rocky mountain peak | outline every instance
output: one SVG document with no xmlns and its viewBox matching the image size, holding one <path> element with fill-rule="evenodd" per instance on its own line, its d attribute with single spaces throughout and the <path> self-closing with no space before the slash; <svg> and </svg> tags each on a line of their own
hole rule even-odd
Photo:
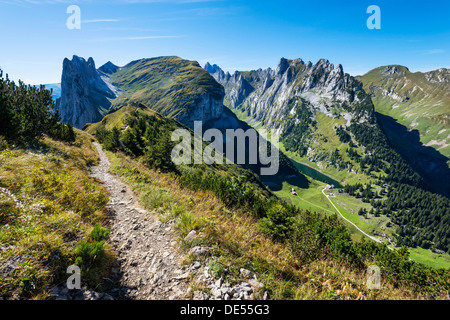
<svg viewBox="0 0 450 320">
<path fill-rule="evenodd" d="M 367 106 L 359 106 L 362 98 L 365 102 L 366 94 L 361 89 L 361 83 L 349 75 L 345 74 L 341 64 L 335 65 L 326 59 L 321 59 L 314 64 L 310 62 L 305 63 L 302 59 L 289 60 L 285 58 L 281 58 L 275 70 L 267 69 L 259 69 L 255 71 L 236 72 L 232 78 L 219 81 L 225 87 L 226 98 L 233 108 L 242 108 L 249 112 L 252 117 L 257 120 L 262 120 L 269 126 L 282 127 L 283 119 L 293 110 L 295 101 L 306 101 L 313 115 L 318 110 L 333 117 L 332 109 L 336 106 L 346 105 L 348 114 L 344 115 L 349 119 L 353 117 L 361 118 L 361 122 L 371 118 L 373 106 L 368 102 Z"/>
<path fill-rule="evenodd" d="M 218 65 L 214 64 L 212 65 L 208 62 L 207 62 L 204 67 L 205 70 L 210 73 L 210 74 L 215 73 L 219 71 L 223 71 Z"/>
<path fill-rule="evenodd" d="M 333 71 L 334 72 L 338 73 L 341 77 L 342 76 L 344 75 L 343 66 L 341 64 L 338 64 Z"/>
<path fill-rule="evenodd" d="M 450 69 L 442 68 L 439 69 L 425 73 L 425 78 L 430 82 L 439 83 L 450 82 Z"/>
<path fill-rule="evenodd" d="M 115 65 L 110 61 L 108 61 L 108 62 L 101 66 L 98 70 L 106 74 L 110 75 L 116 72 L 119 68 L 119 67 Z"/>
<path fill-rule="evenodd" d="M 226 74 L 218 65 L 214 64 L 212 65 L 208 62 L 207 62 L 204 67 L 204 68 L 208 73 L 214 77 L 216 81 L 220 82 L 229 80 L 231 76 L 228 71 Z"/>
<path fill-rule="evenodd" d="M 278 64 L 276 71 L 276 75 L 278 76 L 284 74 L 284 73 L 289 67 L 289 63 L 287 59 L 283 58 L 281 58 Z"/>
<path fill-rule="evenodd" d="M 312 68 L 311 73 L 318 72 L 324 73 L 328 72 L 328 73 L 332 71 L 334 69 L 334 65 L 329 62 L 329 60 L 325 59 L 320 59 L 316 64 L 312 66 Z"/>
<path fill-rule="evenodd" d="M 383 71 L 383 74 L 386 75 L 390 76 L 395 75 L 405 75 L 406 73 L 410 73 L 409 69 L 408 68 L 404 66 L 394 65 L 389 65 L 391 66 L 386 66 Z"/>
<path fill-rule="evenodd" d="M 110 100 L 115 98 L 116 95 L 112 87 L 102 75 L 95 67 L 95 62 L 91 56 L 87 61 L 83 58 L 74 55 L 72 60 L 64 59 L 63 64 L 63 69 L 61 81 L 61 96 L 58 108 L 62 121 L 71 124 L 77 128 L 81 128 L 87 123 L 96 122 L 102 119 L 103 115 L 100 110 L 108 110 L 111 104 Z"/>
</svg>

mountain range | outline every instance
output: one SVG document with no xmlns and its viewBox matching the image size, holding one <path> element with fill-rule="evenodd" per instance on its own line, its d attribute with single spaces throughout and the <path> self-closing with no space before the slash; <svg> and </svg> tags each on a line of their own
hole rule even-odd
<svg viewBox="0 0 450 320">
<path fill-rule="evenodd" d="M 371 96 L 377 112 L 394 118 L 401 124 L 405 126 L 410 130 L 417 130 L 420 136 L 420 140 L 424 145 L 433 147 L 448 158 L 450 153 L 450 70 L 445 68 L 423 73 L 419 72 L 411 73 L 407 67 L 396 65 L 375 68 L 359 78 L 364 84 L 364 88 Z"/>
<path fill-rule="evenodd" d="M 323 59 L 314 64 L 297 59 L 289 60 L 282 58 L 275 70 L 270 68 L 247 71 L 237 71 L 233 74 L 226 73 L 218 66 L 207 63 L 204 68 L 226 89 L 225 104 L 255 126 L 271 127 L 277 129 L 286 152 L 293 152 L 306 160 L 317 163 L 322 170 L 334 166 L 337 170 L 362 171 L 361 167 L 346 155 L 343 149 L 349 147 L 341 143 L 352 141 L 352 145 L 359 145 L 352 130 L 356 124 L 378 132 L 387 138 L 394 148 L 436 191 L 450 195 L 448 183 L 450 179 L 448 154 L 446 148 L 449 136 L 449 124 L 446 120 L 450 114 L 448 96 L 450 92 L 447 69 L 441 69 L 423 74 L 419 73 L 413 74 L 405 67 L 397 66 L 388 66 L 375 69 L 360 77 L 353 77 L 344 73 L 341 65 L 335 66 L 327 60 Z M 341 163 L 336 164 L 333 160 L 336 150 L 340 153 Z M 423 125 L 418 129 L 413 128 L 419 123 Z M 364 145 L 358 147 L 365 149 Z"/>
<path fill-rule="evenodd" d="M 443 132 L 448 113 L 445 94 L 448 83 L 446 69 L 424 74 L 411 74 L 406 67 L 392 66 L 376 69 L 361 77 L 354 77 L 344 72 L 343 65 L 336 65 L 323 58 L 315 63 L 281 58 L 276 69 L 263 69 L 225 73 L 219 66 L 208 63 L 203 68 L 196 62 L 173 56 L 135 60 L 120 68 L 109 62 L 97 69 L 92 58 L 86 60 L 75 55 L 72 60 L 64 59 L 61 86 L 62 90 L 58 108 L 64 122 L 68 122 L 78 128 L 93 128 L 86 124 L 100 122 L 107 115 L 114 115 L 107 120 L 125 130 L 132 108 L 128 112 L 116 113 L 125 106 L 140 106 L 175 120 L 193 130 L 194 121 L 202 121 L 203 129 L 216 128 L 223 132 L 227 129 L 272 129 L 280 140 L 280 173 L 275 177 L 259 177 L 263 182 L 274 190 L 282 190 L 287 184 L 305 190 L 316 181 L 329 181 L 352 195 L 356 194 L 365 203 L 370 203 L 369 209 L 385 213 L 394 226 L 387 229 L 397 236 L 401 234 L 398 242 L 411 246 L 427 246 L 428 241 L 445 250 L 450 245 L 446 236 L 437 236 L 438 222 L 428 219 L 418 227 L 420 218 L 405 218 L 404 213 L 412 209 L 404 203 L 399 206 L 398 199 L 405 196 L 405 187 L 409 194 L 420 194 L 417 201 L 425 201 L 436 194 L 450 197 L 448 158 L 439 152 L 447 150 L 436 145 L 428 146 L 422 143 L 429 131 L 414 131 L 403 117 L 398 119 L 381 107 L 381 101 L 392 100 L 403 107 L 390 110 L 402 110 L 406 114 L 417 112 L 417 105 L 430 101 L 429 118 L 444 127 L 438 131 Z M 430 211 L 443 218 L 446 209 L 437 204 Z M 257 173 L 262 164 L 242 166 Z M 421 207 L 415 214 L 421 217 L 427 214 L 429 208 Z M 395 81 L 407 83 L 411 89 L 400 90 Z M 309 171 L 316 170 L 312 180 L 304 175 Z M 382 193 L 384 186 L 395 186 L 386 194 Z M 298 168 L 306 166 L 311 168 L 305 171 Z M 439 198 L 435 202 L 449 201 Z M 418 91 L 427 93 L 419 96 Z M 250 149 L 246 146 L 247 156 Z"/>
</svg>

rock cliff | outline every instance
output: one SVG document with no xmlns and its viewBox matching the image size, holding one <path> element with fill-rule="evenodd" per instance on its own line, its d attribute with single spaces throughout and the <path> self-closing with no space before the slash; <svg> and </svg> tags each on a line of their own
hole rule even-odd
<svg viewBox="0 0 450 320">
<path fill-rule="evenodd" d="M 108 112 L 111 105 L 111 101 L 116 98 L 116 94 L 113 88 L 108 82 L 106 74 L 99 71 L 95 68 L 94 60 L 90 58 L 86 60 L 77 56 L 73 56 L 72 60 L 64 59 L 61 83 L 61 97 L 58 106 L 62 121 L 71 124 L 77 128 L 82 128 L 85 124 L 100 121 L 104 115 Z"/>
<path fill-rule="evenodd" d="M 212 66 L 208 63 L 205 67 L 217 81 L 224 86 L 226 94 L 225 100 L 231 108 L 236 108 L 246 112 L 251 117 L 269 127 L 283 129 L 283 119 L 294 116 L 297 111 L 296 107 L 301 99 L 308 103 L 302 103 L 309 108 L 313 118 L 316 111 L 320 111 L 331 117 L 343 117 L 347 119 L 355 118 L 359 121 L 374 122 L 373 108 L 368 95 L 363 91 L 361 82 L 347 74 L 345 74 L 341 65 L 335 66 L 325 59 L 321 59 L 314 65 L 310 62 L 305 63 L 300 59 L 290 60 L 281 58 L 275 71 L 270 68 L 251 71 L 237 71 L 232 75 L 225 73 L 216 65 Z"/>
</svg>

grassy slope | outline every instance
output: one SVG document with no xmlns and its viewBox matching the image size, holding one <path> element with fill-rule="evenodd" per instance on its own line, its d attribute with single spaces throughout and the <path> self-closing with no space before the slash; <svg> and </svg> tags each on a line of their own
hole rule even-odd
<svg viewBox="0 0 450 320">
<path fill-rule="evenodd" d="M 139 196 L 142 206 L 160 215 L 161 220 L 175 219 L 178 233 L 181 239 L 194 229 L 201 233 L 201 237 L 194 243 L 188 244 L 181 242 L 186 253 L 192 245 L 206 245 L 212 248 L 217 259 L 209 263 L 218 276 L 224 276 L 230 281 L 240 281 L 238 274 L 241 267 L 252 269 L 258 273 L 268 289 L 272 298 L 280 299 L 293 298 L 309 298 L 314 299 L 341 298 L 335 293 L 341 282 L 350 282 L 357 285 L 358 289 L 366 293 L 369 298 L 378 298 L 363 287 L 364 275 L 350 275 L 348 267 L 338 262 L 324 258 L 309 265 L 304 265 L 292 258 L 292 254 L 287 246 L 274 242 L 258 230 L 256 218 L 236 209 L 228 209 L 212 192 L 196 191 L 181 186 L 175 175 L 153 171 L 145 166 L 138 157 L 133 159 L 121 153 L 107 153 L 112 161 L 112 170 L 128 183 Z M 324 206 L 327 214 L 335 214 L 331 206 L 323 202 L 322 185 L 310 179 L 314 187 L 300 191 L 309 194 L 309 202 L 316 211 Z M 110 130 L 114 124 L 124 127 L 123 120 L 127 114 L 136 108 L 126 107 L 106 117 L 103 122 L 86 129 L 92 133 L 97 126 L 103 125 Z M 317 270 L 334 275 L 329 287 L 315 287 L 315 281 L 321 277 Z M 231 166 L 223 168 L 223 174 L 232 176 L 236 174 Z M 288 194 L 288 185 L 284 183 L 282 191 L 275 193 L 281 196 Z M 382 297 L 392 298 L 393 291 L 389 289 Z M 355 231 L 353 237 L 357 241 L 361 240 L 361 235 Z M 208 290 L 208 288 L 199 288 L 194 282 L 190 284 L 196 289 Z M 192 263 L 192 257 L 188 256 L 185 263 Z M 399 294 L 409 296 L 408 289 Z M 228 274 L 223 273 L 224 268 L 230 270 Z M 260 194 L 267 193 L 264 189 Z M 259 188 L 256 184 L 253 188 Z"/>
<path fill-rule="evenodd" d="M 434 83 L 427 81 L 424 74 L 420 72 L 412 73 L 399 66 L 406 74 L 402 75 L 387 76 L 382 73 L 385 67 L 381 67 L 370 71 L 361 77 L 364 87 L 367 92 L 372 92 L 371 87 L 378 86 L 394 92 L 401 96 L 411 98 L 406 102 L 400 102 L 380 94 L 375 91 L 375 96 L 372 98 L 376 111 L 394 118 L 400 123 L 410 128 L 419 130 L 422 143 L 434 147 L 444 155 L 450 158 L 450 91 L 448 83 Z"/>
<path fill-rule="evenodd" d="M 208 263 L 217 277 L 223 276 L 226 281 L 234 282 L 243 281 L 239 277 L 239 268 L 246 268 L 256 272 L 259 278 L 266 286 L 272 299 L 355 299 L 361 291 L 367 299 L 414 299 L 422 298 L 407 287 L 394 288 L 382 278 L 383 290 L 375 291 L 366 289 L 366 274 L 356 272 L 345 264 L 325 257 L 308 264 L 302 264 L 292 258 L 292 254 L 287 247 L 270 239 L 258 230 L 255 218 L 242 212 L 228 209 L 212 193 L 191 190 L 180 186 L 174 176 L 150 170 L 136 159 L 132 159 L 120 153 L 107 153 L 112 162 L 111 170 L 127 182 L 140 197 L 141 204 L 146 208 L 160 215 L 160 220 L 174 219 L 182 248 L 187 253 L 193 245 L 205 245 L 211 248 L 214 256 Z M 201 235 L 194 242 L 189 244 L 182 241 L 185 235 L 194 228 Z M 352 285 L 356 290 L 343 295 L 339 291 L 345 283 Z M 190 284 L 194 290 L 210 290 L 192 281 Z M 183 263 L 192 264 L 194 258 L 188 255 Z M 255 298 L 261 298 L 264 292 L 258 292 Z"/>
<path fill-rule="evenodd" d="M 197 62 L 185 60 L 178 57 L 161 57 L 157 58 L 144 59 L 133 62 L 118 71 L 111 76 L 111 82 L 121 89 L 121 94 L 113 103 L 112 109 L 116 109 L 124 104 L 137 101 L 150 107 L 154 110 L 167 116 L 174 117 L 178 117 L 189 112 L 192 104 L 200 95 L 208 93 L 218 98 L 223 94 L 222 88 L 204 69 L 199 66 Z"/>
<path fill-rule="evenodd" d="M 136 110 L 141 113 L 149 115 L 154 115 L 159 117 L 163 117 L 160 115 L 158 113 L 150 109 L 143 106 L 138 107 L 130 105 L 125 105 L 116 111 L 105 116 L 103 120 L 99 122 L 91 124 L 87 124 L 84 129 L 87 132 L 94 135 L 99 128 L 103 127 L 108 130 L 112 130 L 115 126 L 120 129 L 124 129 L 126 125 L 125 122 L 129 116 L 131 112 Z"/>
<path fill-rule="evenodd" d="M 77 255 L 77 246 L 84 240 L 88 240 L 89 234 L 95 223 L 103 223 L 107 198 L 106 191 L 99 182 L 89 177 L 89 166 L 97 164 L 98 156 L 91 142 L 92 137 L 86 133 L 78 131 L 76 143 L 70 145 L 44 137 L 40 142 L 38 150 L 7 149 L 0 152 L 0 187 L 10 192 L 0 191 L 0 256 L 1 274 L 12 261 L 18 261 L 14 269 L 0 277 L 0 296 L 10 299 L 16 297 L 41 299 L 47 297 L 48 290 L 60 281 L 65 281 L 67 266 L 73 264 Z M 108 269 L 108 263 L 104 263 L 95 273 L 94 277 L 101 277 L 103 272 Z"/>
</svg>

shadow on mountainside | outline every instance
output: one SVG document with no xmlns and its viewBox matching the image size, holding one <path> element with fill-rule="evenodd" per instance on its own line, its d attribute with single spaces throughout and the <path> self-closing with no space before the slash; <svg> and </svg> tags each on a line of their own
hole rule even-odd
<svg viewBox="0 0 450 320">
<path fill-rule="evenodd" d="M 418 130 L 410 130 L 405 126 L 399 123 L 393 118 L 376 112 L 378 122 L 388 138 L 390 142 L 395 149 L 413 169 L 421 175 L 427 185 L 435 192 L 450 198 L 450 170 L 447 164 L 448 158 L 432 147 L 425 146 L 420 140 L 420 134 Z"/>
</svg>

